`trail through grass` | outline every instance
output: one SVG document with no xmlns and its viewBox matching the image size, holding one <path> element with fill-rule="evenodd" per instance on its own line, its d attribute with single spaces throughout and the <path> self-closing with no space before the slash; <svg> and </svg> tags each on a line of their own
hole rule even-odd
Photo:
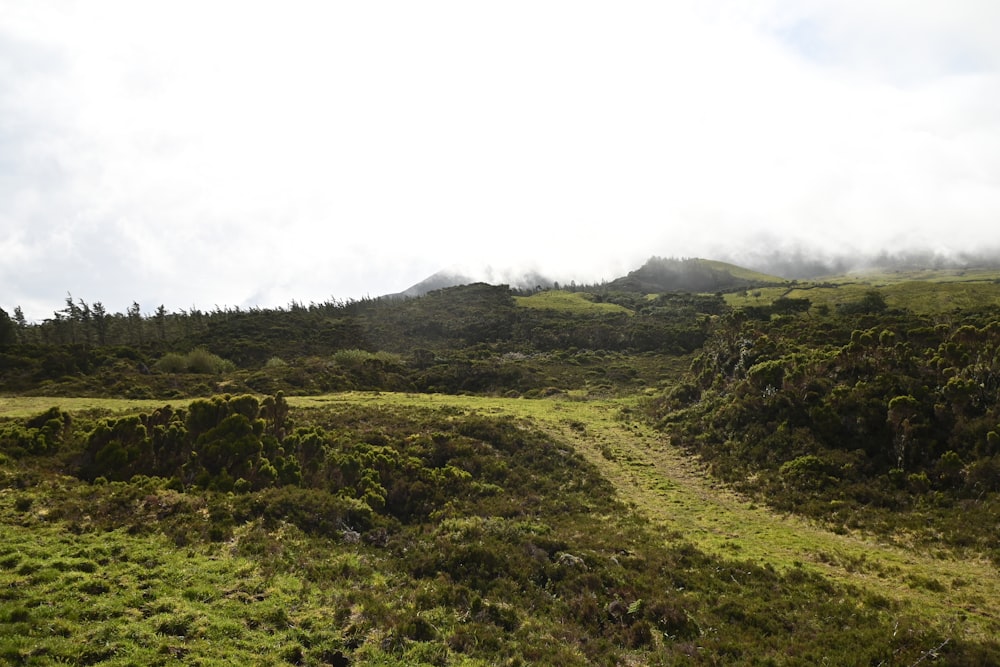
<svg viewBox="0 0 1000 667">
<path fill-rule="evenodd" d="M 506 399 L 464 396 L 356 393 L 291 399 L 299 407 L 319 406 L 339 401 L 454 407 L 531 419 L 559 439 L 568 440 L 610 480 L 622 498 L 669 536 L 680 535 L 708 553 L 786 570 L 801 567 L 888 598 L 910 604 L 957 636 L 982 640 L 1000 635 L 1000 579 L 996 568 L 982 558 L 945 553 L 922 553 L 901 543 L 893 545 L 864 534 L 838 534 L 797 516 L 780 514 L 756 505 L 711 479 L 696 461 L 672 445 L 666 437 L 631 417 L 631 406 L 627 400 L 585 401 Z"/>
<path fill-rule="evenodd" d="M 804 568 L 886 598 L 901 601 L 954 636 L 976 640 L 993 639 L 1000 634 L 1000 578 L 996 568 L 981 558 L 944 552 L 924 553 L 907 547 L 903 539 L 892 545 L 865 534 L 837 534 L 796 516 L 780 514 L 754 504 L 712 480 L 700 466 L 664 436 L 637 420 L 631 400 L 535 400 L 464 396 L 378 393 L 374 392 L 288 398 L 293 407 L 308 409 L 347 403 L 457 409 L 529 419 L 558 439 L 571 443 L 612 482 L 623 500 L 635 508 L 669 541 L 679 535 L 710 554 L 772 566 L 780 570 Z M 93 399 L 32 398 L 29 405 L 10 398 L 0 402 L 0 416 L 23 416 L 23 410 L 58 405 L 67 410 L 100 410 L 149 409 L 147 400 L 124 405 L 121 401 Z"/>
</svg>

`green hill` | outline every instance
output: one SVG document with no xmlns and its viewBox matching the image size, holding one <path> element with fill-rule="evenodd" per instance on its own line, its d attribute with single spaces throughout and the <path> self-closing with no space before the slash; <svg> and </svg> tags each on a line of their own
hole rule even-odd
<svg viewBox="0 0 1000 667">
<path fill-rule="evenodd" d="M 734 307 L 756 309 L 769 307 L 780 299 L 807 299 L 813 307 L 842 308 L 863 299 L 866 293 L 876 290 L 884 299 L 887 307 L 928 314 L 945 313 L 958 310 L 973 310 L 1000 306 L 1000 271 L 993 268 L 959 269 L 868 271 L 831 276 L 815 281 L 797 281 L 792 285 L 753 288 L 742 292 L 731 292 L 725 296 L 727 304 Z"/>
<path fill-rule="evenodd" d="M 694 258 L 688 259 L 680 259 L 653 257 L 642 266 L 623 277 L 610 282 L 606 287 L 611 290 L 646 293 L 679 292 L 725 292 L 765 285 L 781 284 L 788 282 L 781 278 L 756 272 L 724 262 Z"/>
</svg>

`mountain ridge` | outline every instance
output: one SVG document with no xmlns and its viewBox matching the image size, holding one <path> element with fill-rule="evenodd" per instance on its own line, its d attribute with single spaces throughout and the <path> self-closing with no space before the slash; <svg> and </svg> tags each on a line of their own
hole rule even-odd
<svg viewBox="0 0 1000 667">
<path fill-rule="evenodd" d="M 498 270 L 490 267 L 480 271 L 466 268 L 443 269 L 399 292 L 384 295 L 383 298 L 413 298 L 435 290 L 480 282 L 494 285 L 505 284 L 518 289 L 549 289 L 563 284 L 592 289 L 654 293 L 659 292 L 686 291 L 704 292 L 731 291 L 753 287 L 785 284 L 800 280 L 826 279 L 841 276 L 882 272 L 903 273 L 935 271 L 985 269 L 994 270 L 1000 268 L 1000 258 L 989 253 L 946 254 L 932 251 L 878 252 L 849 257 L 811 255 L 800 250 L 776 252 L 746 256 L 727 256 L 716 259 L 696 257 L 661 257 L 653 255 L 642 265 L 624 275 L 596 283 L 581 283 L 577 280 L 557 280 L 541 271 Z"/>
<path fill-rule="evenodd" d="M 724 261 L 700 258 L 666 258 L 653 256 L 638 268 L 612 280 L 582 286 L 589 289 L 598 287 L 602 290 L 649 293 L 670 292 L 706 292 L 727 291 L 763 285 L 783 284 L 789 282 L 786 278 L 767 274 Z M 383 298 L 411 298 L 421 296 L 435 290 L 481 282 L 495 285 L 502 283 L 518 289 L 547 289 L 559 286 L 559 282 L 536 271 L 531 271 L 520 274 L 502 274 L 487 268 L 485 278 L 477 278 L 458 269 L 444 269 L 399 292 L 387 295 Z"/>
</svg>

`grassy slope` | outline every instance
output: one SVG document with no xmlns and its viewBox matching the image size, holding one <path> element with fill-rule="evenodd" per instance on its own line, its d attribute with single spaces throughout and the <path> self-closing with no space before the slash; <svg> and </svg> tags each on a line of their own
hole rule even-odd
<svg viewBox="0 0 1000 667">
<path fill-rule="evenodd" d="M 715 260 L 704 259 L 692 260 L 711 269 L 719 271 L 727 272 L 736 278 L 743 279 L 755 283 L 783 283 L 788 282 L 783 278 L 763 273 L 744 268 L 737 265 Z"/>
<path fill-rule="evenodd" d="M 677 532 L 709 554 L 745 559 L 783 569 L 801 567 L 817 571 L 831 578 L 913 606 L 931 622 L 967 638 L 990 639 L 1000 633 L 1000 580 L 996 568 L 975 557 L 963 558 L 948 554 L 919 554 L 902 545 L 879 544 L 862 535 L 837 535 L 792 516 L 781 516 L 754 506 L 720 487 L 660 435 L 637 422 L 621 418 L 628 402 L 535 401 L 442 396 L 384 395 L 354 395 L 296 399 L 302 401 L 367 400 L 389 404 L 422 402 L 451 405 L 527 417 L 571 443 L 614 484 L 619 494 L 665 532 Z M 583 433 L 573 425 L 586 424 Z"/>
<path fill-rule="evenodd" d="M 593 302 L 589 299 L 590 295 L 582 292 L 568 292 L 561 290 L 549 290 L 525 297 L 515 297 L 515 301 L 518 306 L 522 307 L 557 310 L 580 314 L 607 313 L 622 313 L 633 314 L 630 310 L 618 304 Z"/>
<path fill-rule="evenodd" d="M 860 299 L 867 290 L 877 289 L 883 294 L 889 307 L 908 309 L 918 313 L 934 314 L 959 309 L 981 308 L 1000 305 L 1000 271 L 985 270 L 959 270 L 871 273 L 861 273 L 831 277 L 820 282 L 799 282 L 793 286 L 765 287 L 738 293 L 730 293 L 725 296 L 727 304 L 735 307 L 768 305 L 779 297 L 808 298 L 816 305 L 824 304 L 832 307 L 838 304 Z"/>
<path fill-rule="evenodd" d="M 897 544 L 879 543 L 862 534 L 835 534 L 800 519 L 777 514 L 751 504 L 714 483 L 705 472 L 656 432 L 629 418 L 631 404 L 626 400 L 589 401 L 505 399 L 463 396 L 374 393 L 349 393 L 289 399 L 295 407 L 304 408 L 356 403 L 384 406 L 410 406 L 447 407 L 529 419 L 558 438 L 570 442 L 613 483 L 619 494 L 668 537 L 679 534 L 707 553 L 772 566 L 782 572 L 801 568 L 903 604 L 952 636 L 976 640 L 991 639 L 1000 632 L 1000 578 L 995 568 L 974 556 L 945 553 L 922 554 L 908 548 L 902 537 Z M 205 625 L 205 633 L 214 632 L 209 608 L 188 609 L 190 603 L 170 596 L 162 612 Z M 58 402 L 68 409 L 125 409 L 123 402 L 87 399 L 69 404 L 62 399 L 29 399 L 45 406 Z M 179 565 L 172 567 L 181 577 L 177 585 L 196 588 L 204 583 L 196 561 L 187 576 Z M 4 537 L 7 544 L 28 543 L 27 533 L 8 530 Z M 0 417 L 28 409 L 15 401 L 0 405 Z M 272 644 L 275 653 L 292 644 L 291 636 Z M 13 575 L 21 575 L 23 561 L 10 565 Z M 17 585 L 18 577 L 5 576 L 5 584 Z M 58 538 L 43 532 L 39 543 Z M 14 550 L 32 557 L 28 546 Z M 79 576 L 70 585 L 86 585 Z M 124 570 L 111 578 L 132 576 Z M 212 559 L 203 553 L 190 557 Z"/>
</svg>

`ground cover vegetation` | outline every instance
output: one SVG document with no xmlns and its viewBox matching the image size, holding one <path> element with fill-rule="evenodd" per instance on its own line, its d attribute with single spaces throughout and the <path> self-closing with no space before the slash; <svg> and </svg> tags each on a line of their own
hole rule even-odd
<svg viewBox="0 0 1000 667">
<path fill-rule="evenodd" d="M 419 407 L 347 400 L 297 409 L 281 397 L 219 396 L 137 415 L 68 414 L 55 409 L 32 418 L 7 422 L 5 440 L 0 515 L 4 537 L 0 551 L 0 655 L 10 664 L 418 664 L 719 664 L 815 664 L 821 661 L 909 664 L 931 654 L 962 664 L 987 663 L 1000 647 L 955 635 L 885 596 L 829 580 L 803 567 L 782 572 L 766 564 L 708 555 L 677 532 L 656 532 L 572 446 L 525 420 L 449 404 Z"/>
<path fill-rule="evenodd" d="M 1000 562 L 1000 332 L 995 275 L 947 273 L 934 280 L 832 278 L 821 283 L 788 283 L 719 263 L 654 260 L 623 282 L 526 291 L 480 284 L 444 289 L 413 299 L 373 299 L 261 309 L 143 313 L 137 303 L 122 315 L 68 296 L 64 307 L 42 324 L 0 311 L 0 658 L 14 664 L 803 664 L 997 664 L 994 590 L 980 585 Z M 681 469 L 682 452 L 708 467 Z M 698 283 L 709 292 L 664 289 Z M 904 562 L 905 548 L 929 558 Z"/>
<path fill-rule="evenodd" d="M 712 334 L 683 381 L 651 403 L 652 415 L 682 444 L 712 463 L 713 473 L 779 508 L 823 519 L 840 530 L 864 529 L 931 548 L 971 549 L 1000 562 L 995 536 L 1000 528 L 1000 330 L 996 309 L 955 311 L 945 314 L 924 314 L 889 308 L 879 292 L 869 292 L 857 300 L 840 304 L 834 312 L 762 317 L 752 308 L 737 310 L 717 320 Z"/>
</svg>

